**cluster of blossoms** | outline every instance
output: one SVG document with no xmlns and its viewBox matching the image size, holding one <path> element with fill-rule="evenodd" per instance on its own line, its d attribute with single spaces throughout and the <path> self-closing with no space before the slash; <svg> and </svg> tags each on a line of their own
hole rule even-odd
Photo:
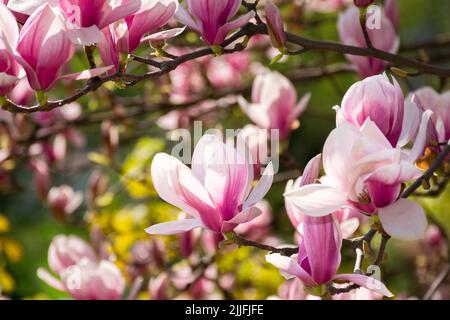
<svg viewBox="0 0 450 320">
<path fill-rule="evenodd" d="M 264 199 L 271 189 L 278 167 L 270 161 L 280 154 L 267 154 L 267 144 L 278 138 L 284 143 L 288 142 L 292 132 L 300 127 L 300 120 L 314 96 L 306 91 L 300 96 L 294 83 L 286 76 L 251 61 L 251 53 L 242 49 L 270 44 L 275 53 L 274 63 L 289 54 L 287 33 L 278 7 L 269 0 L 265 0 L 263 20 L 255 9 L 240 15 L 242 0 L 188 0 L 181 4 L 176 0 L 108 0 L 98 1 L 76 0 L 5 0 L 0 5 L 0 103 L 30 104 L 35 99 L 41 107 L 45 107 L 52 88 L 61 80 L 87 80 L 92 84 L 102 76 L 114 81 L 126 72 L 134 53 L 146 44 L 150 45 L 158 58 L 171 59 L 192 53 L 191 49 L 172 47 L 170 53 L 165 50 L 166 40 L 179 36 L 187 28 L 199 35 L 215 56 L 203 56 L 197 61 L 185 61 L 156 84 L 168 87 L 166 99 L 175 104 L 184 105 L 201 96 L 207 83 L 214 89 L 237 88 L 246 83 L 247 77 L 254 77 L 250 100 L 243 97 L 244 92 L 227 95 L 226 103 L 238 105 L 252 123 L 243 127 L 232 142 L 217 134 L 204 134 L 197 143 L 189 166 L 173 156 L 161 151 L 152 157 L 150 172 L 152 188 L 161 199 L 176 208 L 179 219 L 153 224 L 144 230 L 151 235 L 179 235 L 179 255 L 191 263 L 172 272 L 163 272 L 151 276 L 147 294 L 153 299 L 223 297 L 215 294 L 215 287 L 232 288 L 236 277 L 230 274 L 222 275 L 212 262 L 197 276 L 192 265 L 202 262 L 199 251 L 213 257 L 229 243 L 275 249 L 265 257 L 287 279 L 274 299 L 297 299 L 328 298 L 332 289 L 344 284 L 360 286 L 360 291 L 334 296 L 338 299 L 393 297 L 392 293 L 381 280 L 356 269 L 354 273 L 339 273 L 343 243 L 362 231 L 362 227 L 367 220 L 382 236 L 405 240 L 418 240 L 427 237 L 431 246 L 442 240 L 438 232 L 427 231 L 427 218 L 422 206 L 402 195 L 407 184 L 421 177 L 430 164 L 446 147 L 450 138 L 450 92 L 439 93 L 430 87 L 424 87 L 406 95 L 395 78 L 386 73 L 387 61 L 368 56 L 345 55 L 362 79 L 353 84 L 344 95 L 340 106 L 335 106 L 336 126 L 327 137 L 321 153 L 310 160 L 299 178 L 287 182 L 283 196 L 286 214 L 293 227 L 296 246 L 283 247 L 292 254 L 282 252 L 282 241 L 269 235 L 273 218 L 269 202 Z M 100 245 L 106 235 L 92 227 L 91 235 L 93 247 L 78 237 L 60 235 L 54 238 L 48 251 L 48 264 L 52 273 L 40 268 L 37 275 L 49 285 L 78 299 L 122 299 L 126 290 L 126 272 L 138 285 L 150 261 L 162 270 L 166 261 L 164 244 L 156 237 L 140 239 L 127 254 L 130 264 L 126 266 L 117 263 L 117 257 Z M 63 124 L 84 120 L 81 104 L 74 102 L 46 112 L 38 112 L 28 121 L 0 110 L 0 138 L 5 126 L 9 141 L 19 140 L 25 133 L 40 128 L 63 126 L 49 139 L 36 139 L 25 151 L 34 179 L 36 192 L 58 221 L 67 222 L 83 204 L 83 194 L 64 184 L 53 188 L 51 169 L 65 159 L 68 147 L 82 148 L 87 145 L 82 132 Z M 346 45 L 395 53 L 399 50 L 398 9 L 395 1 L 384 0 L 384 7 L 369 8 L 371 1 L 325 1 L 305 0 L 307 10 L 330 11 L 345 8 L 339 15 L 337 26 L 341 42 Z M 217 102 L 213 99 L 191 104 L 187 108 L 174 110 L 157 119 L 156 124 L 166 131 L 188 126 L 191 119 L 215 109 Z M 241 51 L 228 54 L 223 46 L 231 32 L 262 19 L 267 29 L 268 38 L 244 40 Z M 111 161 L 119 145 L 119 129 L 111 120 L 101 122 L 102 156 L 94 156 L 96 163 L 106 164 L 122 174 Z M 87 200 L 89 210 L 98 206 L 98 198 L 112 202 L 104 177 L 94 174 L 90 179 Z M 66 72 L 77 51 L 83 47 L 90 63 L 90 69 L 75 73 Z M 14 146 L 8 144 L 0 150 L 0 186 L 10 183 L 6 164 Z M 187 296 L 172 296 L 169 287 L 188 292 Z M 137 298 L 133 286 L 128 298 Z M 184 25 L 175 29 L 174 19 Z M 99 55 L 96 62 L 93 55 L 95 47 Z M 38 133 L 45 137 L 47 132 L 43 130 Z"/>
</svg>

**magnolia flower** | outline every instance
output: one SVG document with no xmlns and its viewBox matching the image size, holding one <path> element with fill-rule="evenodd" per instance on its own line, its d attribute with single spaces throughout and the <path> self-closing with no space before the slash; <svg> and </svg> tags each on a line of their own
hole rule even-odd
<svg viewBox="0 0 450 320">
<path fill-rule="evenodd" d="M 300 244 L 298 253 L 290 257 L 283 256 L 277 253 L 267 255 L 266 260 L 278 268 L 287 276 L 299 278 L 305 286 L 313 288 L 335 281 L 340 281 L 351 282 L 389 297 L 393 296 L 391 292 L 377 279 L 360 274 L 343 274 L 335 275 L 340 264 L 341 256 L 340 252 L 342 243 L 342 239 L 338 224 L 333 215 L 328 215 L 321 217 L 313 217 L 305 216 L 303 227 L 303 236 Z"/>
<path fill-rule="evenodd" d="M 271 40 L 272 46 L 281 50 L 284 51 L 284 47 L 286 42 L 286 37 L 283 22 L 279 9 L 273 4 L 271 0 L 267 0 L 265 4 L 265 9 L 266 23 L 268 28 L 268 32 Z"/>
<path fill-rule="evenodd" d="M 323 153 L 323 166 L 326 174 L 319 183 L 302 186 L 284 195 L 304 214 L 315 217 L 326 216 L 337 210 L 347 207 L 351 207 L 369 214 L 378 214 L 385 231 L 393 237 L 409 240 L 415 240 L 423 237 L 427 223 L 423 208 L 413 201 L 399 198 L 403 182 L 412 180 L 420 176 L 422 172 L 414 164 L 425 144 L 427 127 L 430 113 L 426 112 L 423 117 L 419 132 L 412 150 L 408 151 L 393 147 L 374 122 L 369 119 L 359 128 L 347 122 L 343 122 L 330 134 L 325 143 Z"/>
<path fill-rule="evenodd" d="M 0 97 L 9 94 L 19 79 L 19 74 L 21 70 L 20 66 L 8 49 L 8 43 L 17 43 L 19 35 L 19 32 L 16 21 L 14 17 L 4 4 L 0 2 Z M 3 43 L 6 39 L 7 43 Z M 2 38 L 6 38 L 3 41 Z"/>
<path fill-rule="evenodd" d="M 309 161 L 304 170 L 304 175 L 295 180 L 289 180 L 285 189 L 285 193 L 288 193 L 301 187 L 302 186 L 314 183 L 319 176 L 321 165 L 321 155 L 318 155 Z M 357 217 L 356 210 L 349 208 L 341 208 L 343 209 L 333 212 L 339 225 L 343 238 L 350 238 L 359 226 L 359 220 Z M 303 228 L 304 214 L 294 205 L 289 197 L 285 197 L 285 208 L 292 225 L 296 231 L 296 239 L 299 239 L 303 233 Z"/>
<path fill-rule="evenodd" d="M 244 52 L 239 52 L 209 59 L 206 59 L 206 74 L 210 82 L 213 87 L 221 89 L 237 87 L 242 85 L 243 79 L 251 61 L 251 54 L 246 51 Z"/>
<path fill-rule="evenodd" d="M 83 258 L 86 258 L 92 261 L 96 261 L 96 256 L 92 248 L 87 242 L 80 238 L 76 236 L 68 235 L 70 236 L 63 235 L 59 235 L 54 237 L 49 247 L 48 252 L 48 263 L 51 270 L 58 274 L 69 267 L 75 264 Z"/>
<path fill-rule="evenodd" d="M 73 236 L 57 236 L 53 240 L 49 248 L 48 261 L 51 270 L 58 275 L 60 279 L 55 278 L 53 275 L 43 268 L 39 268 L 37 272 L 38 277 L 52 287 L 58 290 L 67 292 L 74 298 L 78 300 L 116 300 L 121 298 L 125 289 L 125 281 L 118 267 L 114 264 L 106 260 L 102 260 L 98 261 L 91 247 L 85 241 Z"/>
<path fill-rule="evenodd" d="M 55 83 L 59 79 L 64 78 L 76 80 L 87 79 L 103 73 L 109 69 L 109 67 L 95 69 L 74 74 L 62 76 L 60 74 L 63 67 L 72 57 L 75 49 L 67 34 L 67 28 L 61 10 L 48 4 L 45 4 L 38 8 L 29 18 L 21 30 L 17 43 L 15 38 L 9 36 L 5 36 L 5 33 L 0 34 L 0 39 L 7 44 L 8 48 L 25 70 L 30 86 L 37 91 L 48 91 Z M 17 32 L 18 26 L 15 22 L 14 25 L 10 26 L 11 32 Z"/>
<path fill-rule="evenodd" d="M 375 48 L 392 53 L 396 53 L 399 48 L 399 38 L 396 33 L 396 29 L 391 21 L 382 10 L 379 10 L 380 18 L 379 25 L 376 25 L 377 21 L 372 25 L 367 24 L 367 30 L 372 44 Z M 359 11 L 357 7 L 351 5 L 344 13 L 340 14 L 338 21 L 338 31 L 341 40 L 343 44 L 365 48 L 367 46 L 360 23 L 359 15 Z M 361 76 L 365 77 L 378 74 L 382 72 L 386 66 L 386 62 L 376 58 L 351 55 L 346 55 L 348 60 L 356 67 Z M 378 15 L 378 11 L 372 15 Z"/>
<path fill-rule="evenodd" d="M 63 185 L 59 187 L 54 187 L 49 190 L 47 197 L 47 203 L 53 214 L 56 218 L 64 220 L 68 216 L 75 212 L 83 202 L 83 196 L 81 192 L 75 192 L 69 185 Z"/>
<path fill-rule="evenodd" d="M 82 45 L 89 45 L 100 42 L 101 36 L 100 30 L 117 21 L 126 17 L 138 11 L 141 7 L 141 0 L 98 0 L 94 1 L 90 0 L 29 0 L 25 1 L 21 0 L 10 0 L 8 6 L 10 9 L 20 13 L 31 15 L 35 13 L 43 4 L 48 4 L 54 7 L 59 7 L 63 11 L 65 23 L 68 29 L 68 35 L 74 43 Z"/>
<path fill-rule="evenodd" d="M 203 40 L 212 46 L 220 46 L 224 41 L 229 32 L 233 30 L 241 27 L 250 21 L 254 17 L 255 13 L 252 11 L 230 22 L 230 21 L 237 13 L 243 0 L 187 0 L 187 11 L 183 6 L 179 6 L 176 16 L 179 21 L 198 33 L 202 35 Z"/>
<path fill-rule="evenodd" d="M 44 160 L 37 158 L 39 159 L 32 159 L 30 162 L 30 166 L 32 170 L 33 174 L 33 180 L 38 194 L 41 200 L 46 200 L 51 184 L 51 178 L 48 165 Z"/>
<path fill-rule="evenodd" d="M 342 236 L 339 225 L 334 213 L 319 217 L 311 217 L 307 215 L 301 216 L 302 230 L 299 242 L 299 249 L 298 253 L 290 257 L 283 256 L 279 254 L 267 254 L 266 260 L 281 270 L 285 275 L 297 277 L 307 287 L 314 288 L 327 284 L 336 280 L 341 281 L 352 282 L 359 285 L 389 297 L 393 294 L 379 281 L 373 278 L 360 274 L 346 274 L 336 275 L 338 269 L 341 261 L 341 256 L 340 252 L 342 243 Z M 314 181 L 317 179 L 320 171 L 320 156 L 317 156 L 309 162 L 305 169 L 304 174 L 300 183 L 301 187 L 313 186 Z"/>
<path fill-rule="evenodd" d="M 244 112 L 260 127 L 266 129 L 278 129 L 280 134 L 280 139 L 286 139 L 292 129 L 298 127 L 298 118 L 305 110 L 310 98 L 310 93 L 306 94 L 297 104 L 297 95 L 294 85 L 285 77 L 277 72 L 266 72 L 268 73 L 258 75 L 253 83 L 252 94 L 252 103 L 248 103 L 241 97 L 239 102 Z"/>
<path fill-rule="evenodd" d="M 160 224 L 149 227 L 145 230 L 151 234 L 172 234 L 184 232 L 199 227 L 207 228 L 218 233 L 230 232 L 240 224 L 248 222 L 260 215 L 262 211 L 254 205 L 262 199 L 271 186 L 273 178 L 273 168 L 271 162 L 267 167 L 258 183 L 252 190 L 253 176 L 253 170 L 246 156 L 246 149 L 243 143 L 238 143 L 237 150 L 228 143 L 224 144 L 220 138 L 214 135 L 204 135 L 200 140 L 195 148 L 192 160 L 192 169 L 188 167 L 177 159 L 167 154 L 160 153 L 155 156 L 151 167 L 152 179 L 155 189 L 161 198 L 184 211 L 190 218 Z"/>
<path fill-rule="evenodd" d="M 433 111 L 433 115 L 430 117 L 432 118 L 434 127 L 436 131 L 438 142 L 446 142 L 450 140 L 450 91 L 447 91 L 441 94 L 440 94 L 430 87 L 424 87 L 413 92 L 409 98 L 410 99 L 414 98 L 418 105 L 424 110 L 429 110 Z"/>
<path fill-rule="evenodd" d="M 393 78 L 393 83 L 390 82 L 386 74 L 369 77 L 352 85 L 344 96 L 340 110 L 340 115 L 347 121 L 359 127 L 363 125 L 367 119 L 371 119 L 378 127 L 394 147 L 397 145 L 403 127 L 404 109 L 404 96 L 400 86 L 397 81 Z"/>
<path fill-rule="evenodd" d="M 354 4 L 358 7 L 366 7 L 370 5 L 375 1 L 373 0 L 354 0 Z"/>
</svg>

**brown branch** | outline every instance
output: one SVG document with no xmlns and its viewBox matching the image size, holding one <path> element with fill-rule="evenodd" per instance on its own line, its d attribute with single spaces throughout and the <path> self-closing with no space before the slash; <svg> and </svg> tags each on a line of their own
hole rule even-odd
<svg viewBox="0 0 450 320">
<path fill-rule="evenodd" d="M 233 232 L 231 240 L 236 244 L 239 246 L 245 246 L 252 247 L 271 252 L 272 253 L 278 253 L 285 256 L 290 256 L 297 253 L 299 248 L 295 247 L 288 247 L 278 248 L 268 245 L 245 239 L 238 235 L 234 233 Z"/>
<path fill-rule="evenodd" d="M 132 57 L 137 61 L 151 65 L 160 69 L 139 75 L 118 72 L 113 75 L 96 79 L 96 81 L 88 81 L 86 85 L 72 95 L 64 99 L 49 102 L 42 106 L 38 105 L 29 107 L 17 105 L 8 99 L 2 106 L 3 109 L 14 113 L 31 113 L 41 111 L 49 111 L 75 101 L 89 93 L 95 91 L 105 83 L 111 81 L 126 81 L 128 86 L 132 86 L 142 81 L 159 77 L 175 69 L 180 65 L 186 62 L 200 58 L 205 56 L 215 54 L 211 48 L 205 48 L 175 58 L 168 61 L 163 61 L 158 63 L 151 59 Z M 437 75 L 441 77 L 450 77 L 450 69 L 424 63 L 414 59 L 386 52 L 373 48 L 364 48 L 344 45 L 339 43 L 307 39 L 287 32 L 287 38 L 288 42 L 301 46 L 303 48 L 299 52 L 306 50 L 314 50 L 331 51 L 344 54 L 348 54 L 362 56 L 370 56 L 384 60 L 396 66 L 404 66 L 412 68 L 423 73 L 427 73 Z M 267 28 L 265 24 L 261 23 L 257 25 L 249 23 L 223 43 L 224 48 L 241 38 L 245 36 L 251 37 L 257 34 L 267 34 Z M 245 47 L 237 45 L 234 49 L 225 50 L 225 54 L 243 50 Z"/>
<path fill-rule="evenodd" d="M 447 263 L 444 268 L 432 284 L 425 294 L 423 298 L 423 300 L 431 300 L 434 294 L 435 294 L 439 287 L 442 283 L 447 277 L 450 272 L 450 264 L 448 263 Z"/>
<path fill-rule="evenodd" d="M 450 153 L 450 144 L 447 144 L 446 146 L 432 163 L 428 169 L 426 170 L 424 174 L 415 181 L 402 193 L 401 197 L 403 198 L 407 198 L 411 195 L 420 187 L 421 187 L 423 182 L 427 182 L 431 179 L 434 174 L 434 172 L 440 168 L 442 164 L 446 161 L 447 157 Z"/>
</svg>

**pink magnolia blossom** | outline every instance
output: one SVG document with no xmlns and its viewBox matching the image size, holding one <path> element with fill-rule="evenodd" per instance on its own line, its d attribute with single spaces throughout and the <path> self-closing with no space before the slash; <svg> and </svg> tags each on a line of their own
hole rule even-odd
<svg viewBox="0 0 450 320">
<path fill-rule="evenodd" d="M 342 43 L 353 46 L 366 48 L 367 46 L 360 23 L 359 14 L 359 10 L 354 6 L 350 6 L 344 13 L 340 14 L 338 21 L 338 31 Z M 399 38 L 393 24 L 382 10 L 380 12 L 381 13 L 379 26 L 366 26 L 371 42 L 375 48 L 392 53 L 396 53 L 399 48 Z M 382 72 L 386 66 L 386 62 L 376 58 L 351 55 L 347 55 L 347 59 L 356 67 L 361 76 L 366 77 L 378 74 Z M 378 14 L 378 11 L 372 14 L 374 15 Z"/>
<path fill-rule="evenodd" d="M 251 20 L 255 14 L 253 11 L 249 12 L 233 21 L 229 21 L 237 14 L 243 0 L 187 0 L 187 10 L 183 6 L 179 6 L 176 16 L 179 21 L 198 33 L 202 35 L 203 40 L 212 46 L 218 46 L 222 44 L 230 31 L 240 28 Z"/>
<path fill-rule="evenodd" d="M 54 187 L 50 189 L 47 198 L 47 203 L 53 214 L 57 218 L 63 220 L 68 216 L 72 214 L 78 209 L 82 202 L 83 197 L 81 192 L 75 192 L 69 185 L 63 185 L 59 187 Z"/>
<path fill-rule="evenodd" d="M 21 70 L 20 66 L 15 59 L 8 48 L 8 44 L 14 44 L 18 42 L 19 32 L 17 23 L 14 17 L 4 4 L 0 3 L 0 96 L 4 96 L 10 93 L 19 79 L 19 74 Z"/>
<path fill-rule="evenodd" d="M 252 103 L 248 103 L 245 99 L 240 98 L 239 102 L 243 110 L 253 122 L 263 129 L 279 129 L 280 139 L 287 139 L 289 134 L 293 128 L 298 127 L 298 118 L 305 110 L 310 98 L 310 93 L 306 94 L 297 104 L 297 94 L 294 86 L 288 79 L 278 72 L 266 72 L 268 73 L 258 75 L 253 83 L 252 94 Z"/>
<path fill-rule="evenodd" d="M 399 28 L 399 19 L 400 13 L 399 11 L 398 0 L 385 0 L 384 3 L 384 10 L 386 15 L 389 19 L 393 25 L 396 31 L 398 32 Z"/>
<path fill-rule="evenodd" d="M 284 47 L 286 42 L 286 35 L 284 29 L 283 21 L 279 10 L 272 2 L 272 0 L 267 0 L 265 3 L 265 10 L 266 22 L 268 29 L 268 31 L 271 41 L 273 47 L 280 49 L 284 51 Z"/>
<path fill-rule="evenodd" d="M 288 257 L 278 254 L 268 254 L 265 259 L 270 263 L 274 265 L 286 274 L 300 279 L 305 286 L 313 288 L 337 280 L 341 281 L 352 282 L 361 286 L 390 297 L 393 295 L 379 280 L 359 274 L 344 274 L 336 275 L 338 269 L 341 261 L 341 256 L 342 236 L 339 225 L 334 213 L 319 217 L 312 217 L 305 214 L 302 218 L 302 233 L 300 241 L 298 254 Z M 312 186 L 314 182 L 318 177 L 320 170 L 320 157 L 318 156 L 311 160 L 306 167 L 302 178 L 301 187 Z"/>
<path fill-rule="evenodd" d="M 430 113 L 426 112 L 423 117 L 419 132 L 412 150 L 408 150 L 393 147 L 374 122 L 369 119 L 359 128 L 345 121 L 332 131 L 325 143 L 323 153 L 323 166 L 326 174 L 318 183 L 302 186 L 285 194 L 290 200 L 303 214 L 316 217 L 326 216 L 335 211 L 347 207 L 355 208 L 368 214 L 378 214 L 384 229 L 391 236 L 407 240 L 415 240 L 423 237 L 427 223 L 423 208 L 415 202 L 405 199 L 399 199 L 402 183 L 420 177 L 421 171 L 413 165 L 421 153 L 426 141 L 426 134 Z"/>
<path fill-rule="evenodd" d="M 14 43 L 13 39 L 9 39 L 4 34 L 0 35 L 3 41 L 7 43 L 10 51 L 25 70 L 30 86 L 37 91 L 48 91 L 55 83 L 59 79 L 65 78 L 75 80 L 87 79 L 103 73 L 109 69 L 109 67 L 95 69 L 69 75 L 61 76 L 61 71 L 63 67 L 72 57 L 74 53 L 74 46 L 70 40 L 67 31 L 67 27 L 61 10 L 48 4 L 44 4 L 37 9 L 29 18 L 21 30 L 18 42 Z"/>
<path fill-rule="evenodd" d="M 242 85 L 245 74 L 250 65 L 250 60 L 251 56 L 250 52 L 237 52 L 232 54 L 213 58 L 206 60 L 206 70 L 207 76 L 213 87 L 221 89 L 237 87 Z"/>
<path fill-rule="evenodd" d="M 92 248 L 87 242 L 80 238 L 76 236 L 68 235 L 70 236 L 63 235 L 59 235 L 54 237 L 49 247 L 48 252 L 48 262 L 50 269 L 54 272 L 59 274 L 64 270 L 73 265 L 74 265 L 83 258 L 88 258 L 89 260 L 96 261 L 96 256 Z"/>
<path fill-rule="evenodd" d="M 150 279 L 149 282 L 148 286 L 148 290 L 151 300 L 169 300 L 168 291 L 170 281 L 169 277 L 167 273 L 162 273 L 155 277 Z"/>
<path fill-rule="evenodd" d="M 430 87 L 424 87 L 417 90 L 409 97 L 411 99 L 414 95 L 415 100 L 420 107 L 424 110 L 429 110 L 433 111 L 432 117 L 434 128 L 435 128 L 438 140 L 437 142 L 445 142 L 449 141 L 450 137 L 450 91 L 446 91 L 440 94 Z"/>
<path fill-rule="evenodd" d="M 389 297 L 393 294 L 377 279 L 360 274 L 342 274 L 336 275 L 336 273 L 341 261 L 341 256 L 340 252 L 342 243 L 342 239 L 339 227 L 333 215 L 328 215 L 321 217 L 313 217 L 305 216 L 303 228 L 303 236 L 300 244 L 298 253 L 290 257 L 283 256 L 279 254 L 267 254 L 266 260 L 278 268 L 285 274 L 298 278 L 303 282 L 305 286 L 312 288 L 335 281 L 341 281 L 352 282 L 359 285 Z"/>
<path fill-rule="evenodd" d="M 37 272 L 38 277 L 52 287 L 58 290 L 67 292 L 74 298 L 78 300 L 116 300 L 122 298 L 125 288 L 125 280 L 117 266 L 111 262 L 106 260 L 102 260 L 98 261 L 91 247 L 84 241 L 76 237 L 56 236 L 52 242 L 49 249 L 49 265 L 52 271 L 58 275 L 60 280 L 43 268 L 39 268 Z"/>
<path fill-rule="evenodd" d="M 121 19 L 125 18 L 139 10 L 142 4 L 140 0 L 101 0 L 97 1 L 87 0 L 29 0 L 25 1 L 17 0 L 10 0 L 8 5 L 10 9 L 23 14 L 32 15 L 44 4 L 48 4 L 54 7 L 59 7 L 63 11 L 65 24 L 68 26 L 68 35 L 74 43 L 82 45 L 90 45 L 99 42 L 101 37 L 100 30 Z"/>
<path fill-rule="evenodd" d="M 347 121 L 357 126 L 362 126 L 367 119 L 371 119 L 378 127 L 394 147 L 397 145 L 403 127 L 404 111 L 404 96 L 400 86 L 394 77 L 391 83 L 386 74 L 369 77 L 352 85 L 343 98 L 340 110 L 343 117 Z"/>
<path fill-rule="evenodd" d="M 228 143 L 224 144 L 218 136 L 206 134 L 202 137 L 195 148 L 192 160 L 192 168 L 188 167 L 177 159 L 167 154 L 161 153 L 157 154 L 153 160 L 151 169 L 153 185 L 161 198 L 179 208 L 188 214 L 190 218 L 160 224 L 149 227 L 145 230 L 151 234 L 172 234 L 184 232 L 199 227 L 207 228 L 218 233 L 230 232 L 239 225 L 250 221 L 260 215 L 262 211 L 254 205 L 262 199 L 271 186 L 273 178 L 273 168 L 271 162 L 267 167 L 259 182 L 252 190 L 253 176 L 253 170 L 246 157 L 243 141 L 236 149 Z"/>
</svg>

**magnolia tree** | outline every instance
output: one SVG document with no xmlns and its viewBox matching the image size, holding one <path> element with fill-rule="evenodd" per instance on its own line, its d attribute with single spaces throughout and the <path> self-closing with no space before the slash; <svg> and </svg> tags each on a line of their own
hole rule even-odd
<svg viewBox="0 0 450 320">
<path fill-rule="evenodd" d="M 39 248 L 37 265 L 25 278 L 36 278 L 63 293 L 46 296 L 80 299 L 317 299 L 450 298 L 446 277 L 449 272 L 447 227 L 450 136 L 450 91 L 445 91 L 450 69 L 435 63 L 450 58 L 442 49 L 450 43 L 444 34 L 416 43 L 402 44 L 399 35 L 399 5 L 395 0 L 375 1 L 308 0 L 304 1 L 178 0 L 4 0 L 0 5 L 0 170 L 1 200 L 0 233 L 8 232 L 15 213 L 6 204 L 18 194 L 31 194 L 27 201 L 15 201 L 15 207 L 43 207 L 54 219 L 46 266 Z M 20 274 L 14 271 L 14 262 L 34 249 L 6 237 L 0 239 L 0 293 L 19 298 L 8 270 L 20 286 Z M 337 28 L 338 41 L 321 40 L 315 31 L 324 25 Z M 81 183 L 86 182 L 84 192 L 75 190 Z M 68 232 L 58 235 L 62 223 Z M 88 240 L 80 239 L 80 227 Z"/>
</svg>

